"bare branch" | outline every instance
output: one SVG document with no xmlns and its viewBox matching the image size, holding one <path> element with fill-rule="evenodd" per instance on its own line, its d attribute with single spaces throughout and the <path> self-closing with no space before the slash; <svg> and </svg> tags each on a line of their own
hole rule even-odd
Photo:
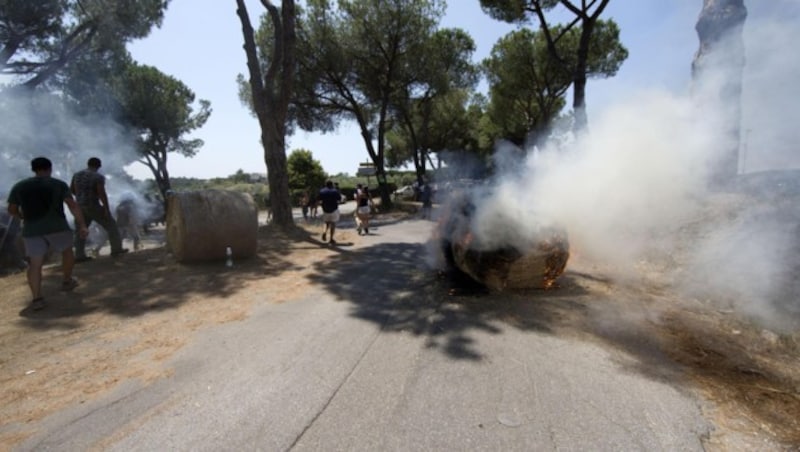
<svg viewBox="0 0 800 452">
<path fill-rule="evenodd" d="M 47 67 L 29 80 L 22 84 L 23 87 L 32 88 L 36 87 L 51 77 L 77 55 L 87 48 L 98 31 L 94 21 L 87 21 L 78 26 L 63 42 L 57 58 L 47 63 Z M 78 44 L 71 48 L 69 47 L 85 32 L 87 33 Z"/>
<path fill-rule="evenodd" d="M 254 37 L 254 31 L 245 5 L 244 0 L 236 0 L 237 6 L 237 15 L 239 16 L 242 28 L 244 43 L 243 47 L 247 57 L 247 64 L 250 77 L 249 81 L 251 86 L 254 108 L 259 116 L 266 113 L 263 110 L 263 102 L 258 100 L 263 94 L 264 88 L 261 76 L 261 70 L 258 63 L 257 54 L 257 49 Z"/>
<path fill-rule="evenodd" d="M 274 99 L 275 89 L 274 82 L 279 70 L 281 69 L 281 63 L 283 59 L 284 48 L 282 42 L 283 26 L 279 10 L 270 0 L 261 0 L 262 5 L 267 9 L 271 21 L 273 25 L 274 31 L 273 41 L 274 51 L 272 60 L 268 62 L 268 67 L 263 81 L 266 94 L 270 99 Z"/>
</svg>

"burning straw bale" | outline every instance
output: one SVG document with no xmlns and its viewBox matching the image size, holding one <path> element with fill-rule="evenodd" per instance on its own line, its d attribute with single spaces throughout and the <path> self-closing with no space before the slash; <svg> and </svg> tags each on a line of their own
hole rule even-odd
<svg viewBox="0 0 800 452">
<path fill-rule="evenodd" d="M 472 220 L 476 215 L 476 205 L 466 196 L 459 196 L 451 202 L 439 222 L 435 232 L 435 238 L 441 245 L 441 250 L 448 265 L 456 268 L 492 290 L 501 291 L 507 289 L 547 289 L 555 286 L 557 278 L 564 272 L 569 256 L 569 245 L 566 232 L 562 227 L 543 227 L 531 236 L 521 236 L 512 243 L 488 245 L 475 234 Z"/>
<path fill-rule="evenodd" d="M 168 199 L 167 226 L 167 244 L 179 262 L 191 262 L 226 259 L 226 247 L 231 247 L 234 258 L 242 258 L 251 257 L 256 254 L 258 226 L 257 210 L 252 196 L 245 193 L 220 190 L 195 191 L 175 193 Z"/>
</svg>

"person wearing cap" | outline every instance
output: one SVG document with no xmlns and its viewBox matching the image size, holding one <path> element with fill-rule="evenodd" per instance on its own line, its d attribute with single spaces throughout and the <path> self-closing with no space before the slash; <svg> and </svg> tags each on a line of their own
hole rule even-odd
<svg viewBox="0 0 800 452">
<path fill-rule="evenodd" d="M 35 311 L 45 307 L 41 289 L 42 269 L 46 255 L 51 252 L 60 252 L 62 256 L 62 269 L 63 277 L 61 289 L 65 291 L 71 291 L 79 284 L 72 274 L 75 260 L 72 245 L 72 234 L 62 204 L 66 204 L 73 215 L 77 226 L 76 234 L 85 240 L 88 230 L 81 210 L 74 199 L 66 182 L 51 177 L 52 163 L 48 158 L 38 157 L 31 161 L 31 169 L 36 175 L 16 183 L 9 194 L 7 207 L 9 214 L 23 221 L 22 234 L 26 255 L 29 260 L 27 279 L 33 297 L 31 306 Z"/>
<path fill-rule="evenodd" d="M 97 171 L 103 166 L 100 158 L 92 157 L 87 161 L 87 168 L 74 174 L 71 183 L 71 191 L 75 195 L 88 227 L 93 221 L 98 223 L 107 233 L 111 247 L 111 256 L 117 256 L 125 253 L 129 250 L 122 247 L 122 241 L 116 221 L 112 215 L 105 187 L 105 177 Z M 76 258 L 76 262 L 83 262 L 92 259 L 86 255 L 86 238 L 76 233 L 74 242 Z"/>
</svg>

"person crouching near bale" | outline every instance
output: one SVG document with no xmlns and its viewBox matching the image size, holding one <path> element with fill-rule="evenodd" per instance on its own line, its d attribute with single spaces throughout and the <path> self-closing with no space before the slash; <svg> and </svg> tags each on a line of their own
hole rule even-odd
<svg viewBox="0 0 800 452">
<path fill-rule="evenodd" d="M 73 235 L 64 213 L 63 204 L 66 204 L 74 217 L 77 228 L 76 234 L 85 240 L 88 234 L 87 226 L 80 208 L 74 199 L 66 182 L 51 177 L 52 164 L 49 159 L 42 157 L 31 160 L 31 168 L 36 176 L 21 181 L 14 185 L 8 197 L 8 213 L 23 221 L 22 235 L 26 254 L 29 260 L 27 279 L 33 297 L 31 306 L 35 311 L 45 307 L 41 291 L 42 269 L 46 255 L 50 252 L 60 252 L 62 256 L 62 269 L 63 277 L 61 289 L 65 291 L 71 291 L 79 284 L 72 275 L 75 259 L 72 247 Z"/>
<path fill-rule="evenodd" d="M 121 238 L 130 238 L 133 242 L 134 250 L 139 250 L 141 247 L 141 237 L 139 233 L 139 227 L 140 221 L 136 204 L 132 198 L 126 198 L 119 203 L 115 211 L 117 224 L 119 229 Z"/>
<path fill-rule="evenodd" d="M 361 235 L 363 229 L 365 235 L 369 234 L 369 224 L 371 212 L 373 205 L 372 198 L 368 187 L 365 186 L 358 192 L 356 201 L 357 201 L 356 217 L 358 234 Z"/>
<path fill-rule="evenodd" d="M 325 224 L 325 228 L 322 237 L 322 242 L 326 241 L 328 231 L 330 231 L 330 244 L 335 245 L 334 235 L 337 221 L 339 221 L 339 213 L 338 208 L 341 195 L 339 191 L 335 189 L 332 181 L 327 181 L 325 187 L 320 192 L 318 197 L 323 211 L 322 219 Z"/>
</svg>

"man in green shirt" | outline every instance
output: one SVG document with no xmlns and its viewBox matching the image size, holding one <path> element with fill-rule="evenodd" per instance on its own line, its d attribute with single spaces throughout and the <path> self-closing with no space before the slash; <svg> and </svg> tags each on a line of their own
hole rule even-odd
<svg viewBox="0 0 800 452">
<path fill-rule="evenodd" d="M 8 197 L 8 213 L 23 220 L 22 236 L 29 262 L 27 273 L 27 280 L 33 296 L 32 307 L 36 311 L 45 307 L 41 291 L 42 269 L 46 255 L 50 252 L 60 252 L 62 256 L 62 269 L 63 273 L 62 290 L 69 291 L 77 287 L 77 282 L 72 276 L 75 259 L 72 247 L 72 233 L 64 213 L 63 204 L 66 203 L 73 215 L 78 226 L 78 234 L 86 238 L 88 232 L 81 210 L 73 198 L 68 185 L 64 182 L 51 176 L 52 164 L 49 159 L 42 157 L 31 160 L 31 168 L 35 176 L 21 181 L 14 185 Z"/>
</svg>

